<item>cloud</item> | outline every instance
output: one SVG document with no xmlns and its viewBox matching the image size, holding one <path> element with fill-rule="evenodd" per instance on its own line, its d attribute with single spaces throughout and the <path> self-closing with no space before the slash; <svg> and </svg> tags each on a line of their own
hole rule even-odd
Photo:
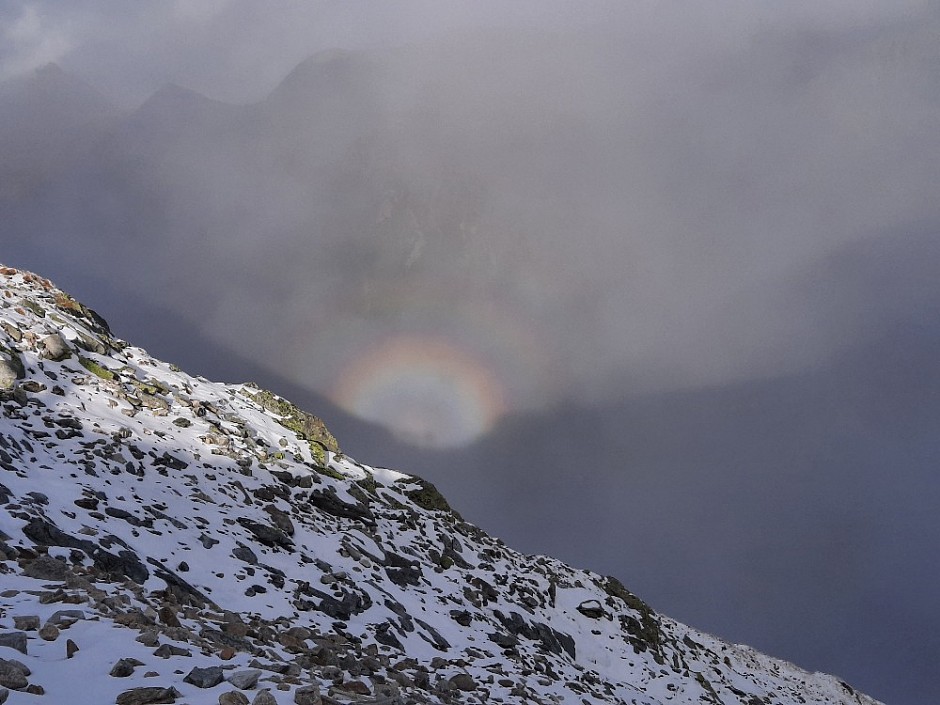
<svg viewBox="0 0 940 705">
<path fill-rule="evenodd" d="M 139 100 L 169 80 L 215 98 L 254 104 L 251 111 L 203 102 L 183 121 L 185 94 L 162 93 L 137 116 L 161 153 L 134 197 L 165 201 L 152 223 L 137 223 L 162 241 L 167 258 L 186 246 L 207 255 L 194 265 L 157 267 L 151 275 L 178 278 L 180 270 L 216 266 L 214 303 L 200 314 L 209 331 L 229 339 L 244 311 L 279 302 L 274 321 L 293 330 L 287 361 L 294 374 L 325 391 L 348 350 L 394 332 L 460 334 L 470 316 L 466 301 L 480 301 L 491 313 L 477 317 L 477 339 L 505 338 L 506 320 L 524 321 L 529 350 L 542 347 L 547 361 L 529 374 L 519 372 L 519 347 L 471 351 L 488 357 L 515 386 L 512 403 L 521 409 L 572 396 L 582 399 L 776 374 L 811 366 L 862 332 L 848 325 L 820 326 L 813 312 L 826 302 L 791 292 L 802 271 L 844 244 L 934 218 L 938 141 L 930 120 L 938 105 L 933 75 L 937 15 L 924 3 L 872 7 L 840 2 L 765 6 L 728 2 L 721 13 L 703 7 L 548 4 L 546 13 L 529 13 L 530 6 L 407 3 L 393 7 L 335 2 L 267 4 L 231 2 L 151 5 L 122 11 L 107 3 L 23 5 L 24 11 L 74 47 L 61 61 L 96 85 Z M 330 78 L 325 63 L 306 63 L 272 94 L 271 89 L 301 61 L 330 45 L 353 49 L 343 73 Z M 276 265 L 241 281 L 242 263 L 263 256 Z M 124 225 L 75 222 L 74 227 L 117 236 Z M 172 145 L 159 143 L 161 129 L 195 134 Z M 175 285 L 164 296 L 176 307 L 193 297 Z M 257 318 L 254 340 L 264 341 L 269 314 Z M 270 359 L 272 351 L 256 348 L 251 355 Z"/>
<path fill-rule="evenodd" d="M 4 20 L 0 34 L 0 81 L 29 72 L 46 64 L 57 60 L 74 47 L 73 38 L 62 28 L 49 20 L 35 4 L 27 3 L 13 3 L 0 12 L 0 19 Z"/>
</svg>

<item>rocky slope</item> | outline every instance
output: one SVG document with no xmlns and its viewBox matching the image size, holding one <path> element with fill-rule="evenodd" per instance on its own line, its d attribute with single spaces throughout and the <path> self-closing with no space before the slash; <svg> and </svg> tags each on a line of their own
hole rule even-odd
<svg viewBox="0 0 940 705">
<path fill-rule="evenodd" d="M 429 483 L 396 471 L 364 466 L 345 456 L 320 419 L 251 384 L 226 385 L 191 376 L 114 337 L 103 319 L 40 276 L 2 267 L 0 281 L 0 703 L 298 703 L 500 703 L 814 703 L 875 704 L 834 677 L 810 673 L 742 646 L 731 645 L 657 614 L 615 579 L 575 569 L 547 557 L 521 555 L 460 518 Z"/>
</svg>

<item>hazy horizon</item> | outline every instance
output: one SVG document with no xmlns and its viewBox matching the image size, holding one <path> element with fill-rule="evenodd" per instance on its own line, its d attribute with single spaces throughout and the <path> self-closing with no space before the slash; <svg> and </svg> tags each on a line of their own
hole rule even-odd
<svg viewBox="0 0 940 705">
<path fill-rule="evenodd" d="M 929 469 L 935 458 L 940 338 L 940 158 L 940 16 L 936 2 L 759 4 L 726 0 L 716 5 L 530 2 L 436 3 L 288 2 L 277 5 L 231 0 L 129 6 L 108 0 L 16 1 L 0 8 L 0 260 L 46 275 L 97 309 L 135 341 L 201 369 L 265 376 L 283 389 L 330 406 L 354 458 L 426 474 L 485 528 L 532 551 L 558 552 L 615 573 L 664 612 L 824 669 L 891 703 L 916 703 L 930 690 L 929 654 L 940 655 L 928 596 L 940 586 L 937 522 L 928 509 L 940 490 Z M 812 603 L 800 620 L 782 612 Z"/>
</svg>

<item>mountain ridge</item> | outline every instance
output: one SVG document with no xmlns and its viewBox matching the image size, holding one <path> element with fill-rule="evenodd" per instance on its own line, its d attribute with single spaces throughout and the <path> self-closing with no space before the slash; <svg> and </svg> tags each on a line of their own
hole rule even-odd
<svg viewBox="0 0 940 705">
<path fill-rule="evenodd" d="M 520 555 L 460 518 L 429 482 L 391 470 L 364 466 L 344 455 L 321 421 L 251 384 L 223 385 L 189 375 L 114 337 L 101 317 L 39 276 L 4 267 L 2 277 L 0 468 L 0 554 L 5 587 L 0 622 L 0 683 L 18 703 L 19 693 L 46 694 L 51 701 L 145 703 L 218 697 L 220 703 L 277 703 L 369 702 L 379 704 L 475 702 L 758 703 L 791 702 L 874 704 L 834 677 L 806 672 L 742 646 L 732 646 L 657 614 L 614 578 L 574 569 L 548 557 Z M 83 694 L 69 688 L 69 675 L 81 672 L 89 685 Z"/>
</svg>

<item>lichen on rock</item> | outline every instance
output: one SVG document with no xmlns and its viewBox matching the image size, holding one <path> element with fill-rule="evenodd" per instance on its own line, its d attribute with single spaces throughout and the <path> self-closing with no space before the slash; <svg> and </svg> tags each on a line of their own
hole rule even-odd
<svg viewBox="0 0 940 705">
<path fill-rule="evenodd" d="M 327 459 L 325 451 L 336 453 L 341 452 L 338 442 L 320 418 L 301 409 L 287 400 L 251 382 L 245 384 L 242 393 L 247 397 L 278 416 L 278 423 L 297 434 L 309 443 L 311 452 L 318 466 L 325 467 Z"/>
<path fill-rule="evenodd" d="M 85 357 L 79 356 L 79 362 L 88 371 L 102 379 L 111 381 L 115 379 L 117 375 L 110 370 L 90 359 Z"/>
</svg>

